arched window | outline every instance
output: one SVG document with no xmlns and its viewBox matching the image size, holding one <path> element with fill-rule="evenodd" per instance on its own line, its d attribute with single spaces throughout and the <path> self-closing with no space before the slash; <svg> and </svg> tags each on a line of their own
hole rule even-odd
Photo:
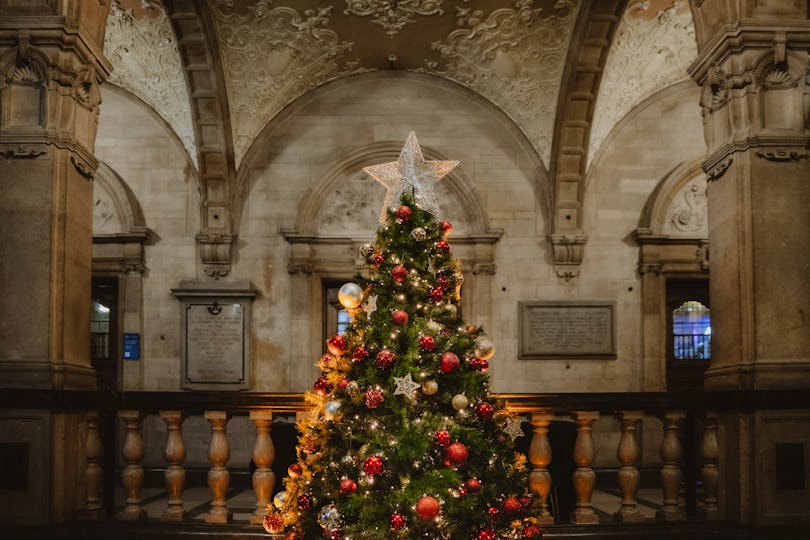
<svg viewBox="0 0 810 540">
<path fill-rule="evenodd" d="M 710 309 L 698 300 L 687 300 L 679 305 L 672 311 L 673 361 L 708 360 L 711 356 L 710 349 L 711 335 Z"/>
</svg>

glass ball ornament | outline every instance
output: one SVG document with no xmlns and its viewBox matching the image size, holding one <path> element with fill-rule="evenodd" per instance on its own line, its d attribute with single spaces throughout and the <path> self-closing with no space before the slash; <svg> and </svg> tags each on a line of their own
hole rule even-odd
<svg viewBox="0 0 810 540">
<path fill-rule="evenodd" d="M 280 491 L 274 496 L 273 502 L 274 506 L 279 509 L 283 509 L 287 503 L 289 498 L 287 491 Z"/>
<path fill-rule="evenodd" d="M 346 309 L 353 309 L 358 307 L 362 303 L 363 297 L 363 290 L 357 283 L 349 282 L 341 286 L 338 292 L 338 300 Z"/>
<path fill-rule="evenodd" d="M 429 396 L 438 393 L 438 383 L 434 380 L 427 380 L 422 385 L 422 390 L 424 394 Z"/>
<path fill-rule="evenodd" d="M 284 528 L 284 523 L 283 516 L 277 513 L 273 513 L 265 516 L 263 520 L 263 526 L 265 530 L 269 534 L 277 534 L 283 532 Z"/>
<path fill-rule="evenodd" d="M 332 400 L 327 402 L 324 408 L 327 418 L 332 419 L 336 418 L 340 413 L 342 406 L 341 402 L 336 400 Z"/>
<path fill-rule="evenodd" d="M 488 360 L 492 358 L 495 352 L 495 348 L 493 343 L 487 339 L 479 338 L 475 343 L 475 355 L 481 359 Z"/>
<path fill-rule="evenodd" d="M 464 409 L 468 406 L 469 402 L 468 398 L 463 394 L 455 394 L 451 400 L 451 405 L 455 410 L 460 411 Z"/>
<path fill-rule="evenodd" d="M 362 257 L 367 258 L 374 254 L 374 248 L 370 243 L 366 243 L 362 245 L 361 245 L 359 249 L 359 252 Z"/>
<path fill-rule="evenodd" d="M 331 531 L 337 529 L 342 525 L 342 516 L 338 508 L 332 504 L 328 504 L 321 509 L 318 515 L 318 523 L 324 530 Z"/>
<path fill-rule="evenodd" d="M 420 242 L 424 241 L 427 237 L 427 234 L 424 228 L 420 227 L 412 229 L 411 236 L 415 241 Z"/>
</svg>

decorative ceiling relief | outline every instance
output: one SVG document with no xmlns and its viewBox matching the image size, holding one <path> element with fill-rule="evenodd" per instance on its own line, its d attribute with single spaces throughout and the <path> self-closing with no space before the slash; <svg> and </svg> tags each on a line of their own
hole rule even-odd
<svg viewBox="0 0 810 540">
<path fill-rule="evenodd" d="M 115 0 L 112 5 L 105 34 L 104 53 L 114 67 L 109 81 L 134 94 L 154 109 L 176 133 L 187 151 L 193 163 L 197 168 L 197 152 L 187 87 L 176 40 L 164 8 L 158 3 L 153 1 Z"/>
<path fill-rule="evenodd" d="M 705 175 L 701 177 L 689 182 L 678 192 L 674 198 L 664 226 L 664 232 L 676 236 L 683 236 L 708 238 L 706 183 Z"/>
<path fill-rule="evenodd" d="M 341 40 L 336 32 L 329 29 L 332 6 L 305 10 L 302 14 L 290 7 L 272 7 L 270 0 L 261 0 L 237 5 L 231 0 L 210 0 L 217 23 L 217 35 L 220 45 L 228 91 L 232 127 L 234 131 L 234 150 L 237 169 L 250 145 L 269 120 L 293 100 L 319 84 L 346 75 L 363 71 L 356 61 L 343 60 L 352 48 L 353 43 Z"/>
<path fill-rule="evenodd" d="M 489 99 L 511 116 L 532 141 L 545 163 L 549 163 L 556 108 L 566 54 L 579 7 L 577 0 L 557 0 L 552 10 L 535 9 L 533 0 L 520 0 L 514 4 L 514 8 L 499 8 L 487 14 L 484 10 L 456 6 L 457 14 L 456 29 L 443 41 L 434 42 L 431 47 L 440 54 L 442 59 L 426 61 L 427 67 L 420 70 L 429 73 L 446 77 L 472 89 Z"/>
<path fill-rule="evenodd" d="M 607 59 L 601 84 L 596 102 L 588 155 L 588 166 L 612 129 L 633 107 L 655 93 L 678 82 L 691 79 L 686 69 L 697 56 L 694 26 L 688 2 L 684 0 L 633 0 L 626 9 Z"/>
<path fill-rule="evenodd" d="M 414 22 L 414 15 L 426 16 L 441 15 L 445 12 L 441 8 L 442 0 L 408 0 L 404 1 L 388 0 L 346 0 L 347 7 L 344 13 L 364 17 L 372 16 L 372 23 L 381 25 L 389 36 L 397 35 L 404 26 Z"/>
</svg>

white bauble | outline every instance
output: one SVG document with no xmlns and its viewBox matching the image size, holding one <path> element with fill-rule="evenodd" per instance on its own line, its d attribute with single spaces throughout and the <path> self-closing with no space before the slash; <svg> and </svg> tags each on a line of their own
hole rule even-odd
<svg viewBox="0 0 810 540">
<path fill-rule="evenodd" d="M 468 406 L 469 402 L 468 398 L 463 394 L 457 394 L 452 398 L 451 403 L 452 407 L 458 411 L 460 411 L 464 409 Z"/>
<path fill-rule="evenodd" d="M 363 297 L 363 289 L 358 284 L 351 282 L 345 284 L 339 289 L 338 296 L 339 301 L 346 309 L 353 309 L 358 307 L 362 303 Z"/>
</svg>

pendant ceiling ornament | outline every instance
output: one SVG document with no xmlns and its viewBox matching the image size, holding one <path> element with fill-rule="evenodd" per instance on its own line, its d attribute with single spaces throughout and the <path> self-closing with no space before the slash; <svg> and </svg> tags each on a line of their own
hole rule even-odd
<svg viewBox="0 0 810 540">
<path fill-rule="evenodd" d="M 372 16 L 372 22 L 381 25 L 389 36 L 397 35 L 406 24 L 414 22 L 414 15 L 428 16 L 444 14 L 441 8 L 442 0 L 346 0 L 347 7 L 344 13 L 363 17 Z"/>
</svg>

